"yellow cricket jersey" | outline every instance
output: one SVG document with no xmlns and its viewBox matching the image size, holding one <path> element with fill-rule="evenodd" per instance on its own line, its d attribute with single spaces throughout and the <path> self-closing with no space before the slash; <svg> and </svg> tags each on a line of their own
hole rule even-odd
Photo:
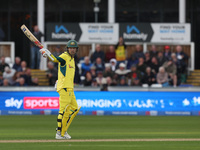
<svg viewBox="0 0 200 150">
<path fill-rule="evenodd" d="M 74 86 L 74 82 L 75 68 L 75 63 L 74 58 L 70 56 L 66 51 L 59 56 L 55 58 L 57 59 L 53 62 L 58 62 L 58 76 L 57 87 L 57 91 L 58 91 L 64 88 L 72 88 L 73 90 Z"/>
<path fill-rule="evenodd" d="M 119 61 L 124 61 L 126 59 L 126 55 L 125 48 L 122 44 L 122 46 L 118 46 L 116 50 L 116 60 Z"/>
</svg>

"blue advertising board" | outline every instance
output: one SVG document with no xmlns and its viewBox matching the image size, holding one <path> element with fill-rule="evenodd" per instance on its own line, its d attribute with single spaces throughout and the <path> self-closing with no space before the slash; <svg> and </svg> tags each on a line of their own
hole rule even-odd
<svg viewBox="0 0 200 150">
<path fill-rule="evenodd" d="M 82 106 L 80 114 L 93 115 L 91 114 L 98 115 L 199 115 L 200 109 L 200 92 L 154 92 L 156 91 L 150 92 L 151 91 L 145 92 L 108 92 L 92 92 L 94 91 L 86 92 L 76 91 L 75 93 L 78 105 Z M 59 106 L 59 96 L 57 92 L 53 91 L 46 92 L 48 91 L 35 92 L 31 91 L 32 92 L 0 92 L 0 114 L 49 114 L 56 114 L 58 110 Z"/>
</svg>

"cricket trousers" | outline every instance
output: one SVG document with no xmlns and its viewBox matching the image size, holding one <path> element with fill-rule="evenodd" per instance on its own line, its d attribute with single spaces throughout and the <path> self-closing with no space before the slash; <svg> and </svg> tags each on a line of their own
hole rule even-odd
<svg viewBox="0 0 200 150">
<path fill-rule="evenodd" d="M 57 120 L 58 126 L 57 130 L 60 131 L 61 131 L 62 127 L 64 129 L 69 121 L 71 124 L 71 122 L 77 113 L 74 113 L 77 111 L 78 107 L 77 100 L 76 102 L 76 97 L 75 97 L 73 89 L 67 88 L 65 88 L 58 91 L 60 97 L 59 98 L 60 107 L 59 110 L 59 114 Z M 68 127 L 70 125 L 69 123 Z"/>
</svg>

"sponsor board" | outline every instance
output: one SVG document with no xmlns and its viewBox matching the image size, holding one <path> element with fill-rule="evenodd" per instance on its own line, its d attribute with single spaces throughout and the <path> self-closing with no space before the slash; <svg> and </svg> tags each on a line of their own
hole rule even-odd
<svg viewBox="0 0 200 150">
<path fill-rule="evenodd" d="M 78 41 L 80 37 L 81 33 L 81 31 L 79 25 L 80 24 L 74 23 L 65 24 L 55 23 L 47 23 L 47 28 L 46 39 L 49 41 L 66 41 L 72 39 L 72 40 L 76 40 Z"/>
<path fill-rule="evenodd" d="M 116 43 L 118 42 L 119 32 L 119 25 L 117 24 L 99 23 L 98 24 L 92 23 L 90 24 L 80 23 L 80 27 L 82 31 L 82 34 L 80 38 L 79 42 L 93 43 Z"/>
<path fill-rule="evenodd" d="M 127 42 L 146 42 L 150 41 L 153 34 L 152 28 L 151 28 L 150 24 L 129 23 L 121 23 L 120 26 L 120 36 L 123 37 L 124 41 Z"/>
<path fill-rule="evenodd" d="M 112 24 L 108 23 L 56 23 L 47 23 L 46 28 L 47 28 L 46 39 L 48 41 L 66 41 L 72 39 L 84 43 L 117 43 L 119 38 L 119 37 L 123 37 L 125 42 L 160 42 L 164 43 L 177 42 L 181 43 L 182 42 L 191 42 L 191 25 L 188 23 L 183 24 L 175 23 L 120 23 L 116 23 Z"/>
<path fill-rule="evenodd" d="M 200 105 L 200 92 L 153 92 L 81 92 L 77 91 L 75 94 L 77 98 L 78 105 L 82 106 L 81 111 L 82 114 L 105 115 L 109 114 L 112 115 L 149 115 L 153 116 L 160 115 L 199 115 Z M 53 91 L 49 92 L 1 92 L 0 101 L 0 110 L 2 115 L 6 111 L 10 111 L 9 114 L 16 113 L 20 114 L 23 111 L 30 111 L 32 110 L 41 112 L 38 114 L 51 114 L 58 111 L 59 107 L 59 96 L 57 92 Z M 37 97 L 33 96 L 37 94 Z"/>
<path fill-rule="evenodd" d="M 164 43 L 177 42 L 181 43 L 182 42 L 191 42 L 191 28 L 189 23 L 184 24 L 172 23 L 147 23 L 121 23 L 120 26 L 120 36 L 122 36 L 123 37 L 125 42 L 160 42 Z"/>
<path fill-rule="evenodd" d="M 99 43 L 115 43 L 118 41 L 119 33 L 119 25 L 117 24 L 97 23 L 79 23 L 81 24 L 75 23 L 62 23 L 64 24 L 56 23 L 47 23 L 47 32 L 46 37 L 47 41 L 66 41 L 71 39 L 75 40 L 79 42 L 86 43 L 94 43 L 92 42 Z"/>
<path fill-rule="evenodd" d="M 167 43 L 174 42 L 190 42 L 191 40 L 191 29 L 190 24 L 183 24 L 171 23 L 165 24 L 156 24 L 152 23 L 151 26 L 153 30 L 154 33 L 152 38 L 151 41 L 152 42 L 169 42 Z"/>
</svg>

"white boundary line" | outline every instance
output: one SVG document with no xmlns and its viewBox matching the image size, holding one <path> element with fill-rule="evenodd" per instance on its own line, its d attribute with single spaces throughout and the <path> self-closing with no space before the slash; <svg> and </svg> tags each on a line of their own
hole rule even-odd
<svg viewBox="0 0 200 150">
<path fill-rule="evenodd" d="M 183 138 L 184 139 L 178 138 L 174 138 L 176 139 L 82 139 L 66 140 L 0 140 L 0 143 L 40 143 L 57 142 L 158 142 L 169 141 L 173 142 L 180 141 L 200 141 L 200 138 L 193 138 L 189 139 Z"/>
</svg>

